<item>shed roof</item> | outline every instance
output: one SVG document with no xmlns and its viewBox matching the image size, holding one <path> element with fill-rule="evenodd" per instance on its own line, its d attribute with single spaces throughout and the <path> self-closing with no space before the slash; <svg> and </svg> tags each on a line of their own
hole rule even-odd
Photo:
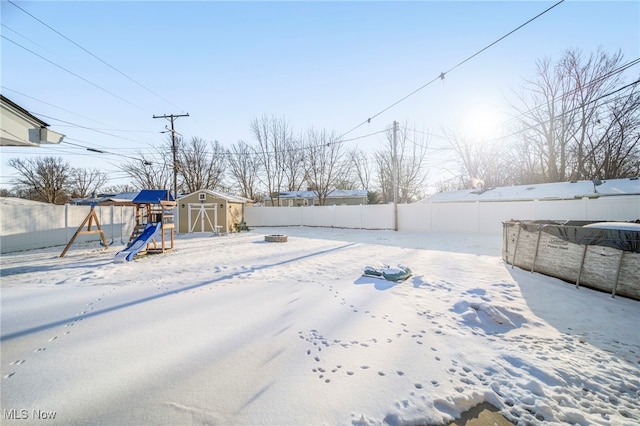
<svg viewBox="0 0 640 426">
<path fill-rule="evenodd" d="M 598 181 L 585 180 L 581 181 L 537 184 L 479 189 L 473 189 L 436 193 L 420 202 L 445 202 L 508 201 L 571 199 L 586 197 L 592 197 L 618 195 L 640 195 L 640 180 L 636 178 L 628 178 L 626 179 L 613 179 L 602 181 L 597 185 Z"/>
<path fill-rule="evenodd" d="M 195 194 L 202 193 L 206 193 L 216 198 L 222 199 L 228 202 L 231 202 L 245 204 L 254 201 L 247 198 L 227 193 L 223 193 L 223 192 L 205 189 L 202 189 L 180 197 L 178 199 L 180 200 L 184 198 L 189 197 Z"/>
</svg>

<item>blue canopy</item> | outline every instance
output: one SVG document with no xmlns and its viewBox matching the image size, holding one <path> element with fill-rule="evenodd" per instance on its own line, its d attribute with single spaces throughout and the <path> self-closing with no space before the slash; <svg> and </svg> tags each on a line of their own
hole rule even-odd
<svg viewBox="0 0 640 426">
<path fill-rule="evenodd" d="M 160 201 L 174 201 L 174 199 L 171 195 L 168 190 L 143 190 L 131 201 L 136 204 L 160 204 Z"/>
</svg>

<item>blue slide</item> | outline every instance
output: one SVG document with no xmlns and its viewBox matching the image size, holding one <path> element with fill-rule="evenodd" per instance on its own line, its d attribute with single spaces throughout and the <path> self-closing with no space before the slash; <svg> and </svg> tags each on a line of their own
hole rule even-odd
<svg viewBox="0 0 640 426">
<path fill-rule="evenodd" d="M 158 231 L 161 227 L 161 222 L 154 223 L 148 223 L 145 227 L 144 231 L 123 250 L 117 253 L 114 259 L 114 263 L 122 263 L 125 261 L 131 261 L 138 252 L 143 249 Z"/>
</svg>

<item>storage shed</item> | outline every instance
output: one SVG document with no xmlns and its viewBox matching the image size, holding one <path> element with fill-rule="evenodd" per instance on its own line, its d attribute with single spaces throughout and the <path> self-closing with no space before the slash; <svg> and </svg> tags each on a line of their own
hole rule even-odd
<svg viewBox="0 0 640 426">
<path fill-rule="evenodd" d="M 610 293 L 612 296 L 619 295 L 640 301 L 640 224 L 632 222 L 548 221 L 505 221 L 503 225 L 503 260 L 509 264 L 528 270 L 559 278 L 568 282 L 575 283 L 576 287 L 583 286 Z"/>
<path fill-rule="evenodd" d="M 215 234 L 233 232 L 237 231 L 239 226 L 244 220 L 244 206 L 252 204 L 252 200 L 237 196 L 216 191 L 208 190 L 200 190 L 178 198 L 178 233 L 185 233 L 202 232 L 217 233 Z"/>
</svg>

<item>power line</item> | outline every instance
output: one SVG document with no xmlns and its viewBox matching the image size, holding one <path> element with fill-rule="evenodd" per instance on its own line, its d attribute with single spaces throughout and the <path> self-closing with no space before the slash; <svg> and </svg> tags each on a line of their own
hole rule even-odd
<svg viewBox="0 0 640 426">
<path fill-rule="evenodd" d="M 352 132 L 363 125 L 371 122 L 371 120 L 377 117 L 415 94 L 438 80 L 444 80 L 446 75 L 462 65 L 480 54 L 504 39 L 551 10 L 560 4 L 564 2 L 564 0 L 560 0 L 560 1 L 519 26 L 501 37 L 468 57 L 446 71 L 442 72 L 434 78 L 392 104 L 362 122 L 341 136 L 342 137 Z"/>
<path fill-rule="evenodd" d="M 583 107 L 596 102 L 620 92 L 640 84 L 640 78 L 638 80 L 620 87 L 589 101 L 580 104 L 567 111 L 562 112 L 556 115 L 549 117 L 546 119 L 534 124 L 545 124 L 549 122 L 562 119 L 567 115 Z M 472 146 L 495 142 L 511 138 L 511 137 L 519 135 L 531 130 L 531 127 L 525 128 L 498 137 L 480 141 L 479 141 L 470 145 Z M 623 98 L 623 95 L 609 100 L 601 104 L 602 107 Z M 515 118 L 519 118 L 527 114 L 522 114 Z"/>
<path fill-rule="evenodd" d="M 4 24 L 5 23 L 0 23 L 1 26 L 26 40 L 35 45 L 43 49 L 44 50 L 48 50 L 47 48 L 31 39 L 23 34 Z"/>
<path fill-rule="evenodd" d="M 624 64 L 613 70 L 595 78 L 581 87 L 569 91 L 559 96 L 558 99 L 553 100 L 553 103 L 559 102 L 581 90 L 587 89 L 607 78 L 611 77 L 624 71 L 640 63 L 640 58 L 637 58 Z M 552 119 L 559 119 L 585 106 L 603 99 L 637 84 L 638 80 L 589 101 L 582 103 L 570 110 L 561 113 L 543 122 L 547 123 Z M 549 107 L 549 103 L 542 103 L 528 109 L 528 110 L 499 124 L 498 127 L 505 127 L 510 123 L 515 121 L 545 107 Z M 420 133 L 441 139 L 447 140 L 447 136 L 418 130 L 405 127 L 405 130 Z M 512 133 L 483 141 L 490 142 L 508 138 L 524 132 L 526 129 L 516 131 Z M 601 105 L 606 105 L 611 102 L 621 99 L 621 97 L 616 97 Z"/>
<path fill-rule="evenodd" d="M 100 154 L 104 154 L 115 155 L 121 157 L 128 158 L 137 161 L 145 161 L 141 159 L 121 154 L 117 154 L 113 153 L 100 149 L 85 146 L 66 141 L 63 141 L 62 143 L 86 149 L 88 151 Z"/>
<path fill-rule="evenodd" d="M 183 110 L 179 106 L 150 89 L 117 68 L 113 66 L 90 51 L 46 23 L 10 0 L 6 0 L 12 5 L 31 17 L 57 34 L 96 59 L 123 76 L 140 87 L 159 98 L 177 108 Z"/>
<path fill-rule="evenodd" d="M 585 90 L 608 78 L 620 73 L 640 63 L 640 58 L 637 58 L 607 73 L 595 78 L 583 86 L 574 89 L 562 94 L 559 98 L 554 100 L 553 103 L 559 102 L 570 96 L 575 94 L 581 90 Z M 503 122 L 500 126 L 506 126 L 509 122 L 515 121 L 536 111 L 549 106 L 546 102 L 532 107 L 522 113 Z"/>
<path fill-rule="evenodd" d="M 67 124 L 71 126 L 99 133 L 116 138 L 137 143 L 141 143 L 139 141 L 110 133 L 103 130 L 84 126 L 47 115 L 41 113 L 33 112 L 33 114 L 63 123 Z M 125 131 L 123 130 L 112 130 L 115 131 Z M 156 133 L 150 131 L 148 133 Z"/>
<path fill-rule="evenodd" d="M 7 87 L 2 85 L 0 85 L 1 90 L 12 92 L 24 97 L 31 99 L 44 104 L 66 112 L 88 120 L 104 125 L 109 126 L 108 124 L 91 118 L 75 112 L 61 107 L 47 102 L 29 95 Z"/>
<path fill-rule="evenodd" d="M 5 36 L 0 34 L 0 37 L 8 41 L 32 54 L 49 63 L 78 78 L 95 87 L 117 98 L 138 109 L 143 110 L 143 108 L 114 93 L 95 83 L 66 68 L 50 60 L 39 54 L 16 42 L 10 39 Z"/>
</svg>

